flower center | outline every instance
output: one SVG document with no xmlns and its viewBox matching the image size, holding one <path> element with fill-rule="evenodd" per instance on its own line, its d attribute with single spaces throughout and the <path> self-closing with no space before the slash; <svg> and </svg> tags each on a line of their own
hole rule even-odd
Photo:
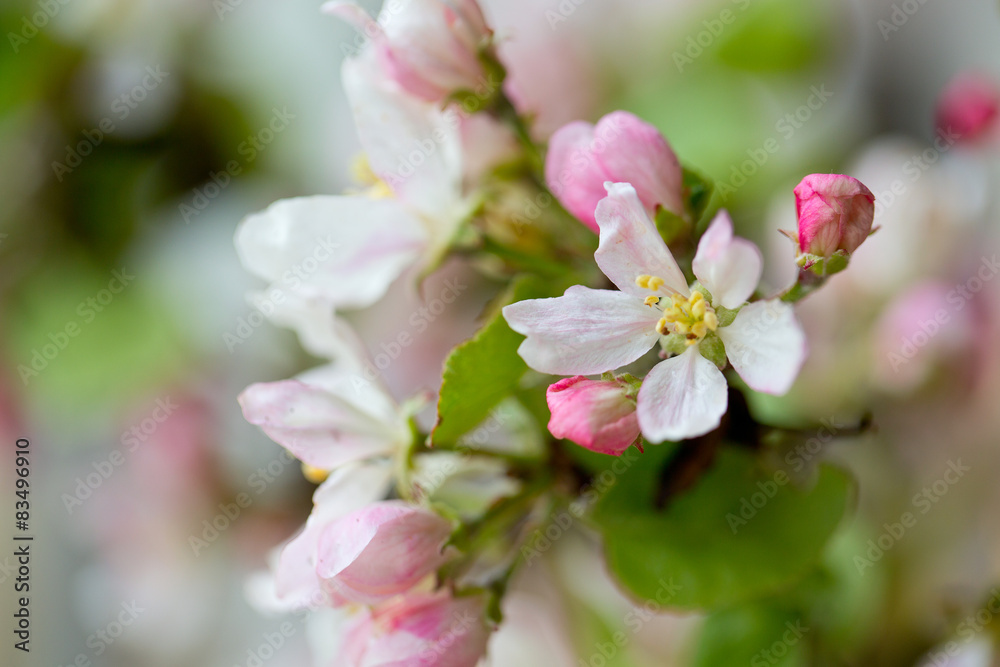
<svg viewBox="0 0 1000 667">
<path fill-rule="evenodd" d="M 700 291 L 694 290 L 688 298 L 674 292 L 667 301 L 662 297 L 654 295 L 647 296 L 644 302 L 648 307 L 656 306 L 664 313 L 656 326 L 657 332 L 662 335 L 679 334 L 685 336 L 687 345 L 692 345 L 703 339 L 708 333 L 717 329 L 719 324 L 718 318 L 714 310 Z M 635 282 L 639 287 L 656 291 L 666 283 L 663 279 L 655 276 L 639 275 Z"/>
<path fill-rule="evenodd" d="M 685 335 L 688 345 L 693 345 L 702 339 L 711 331 L 715 331 L 718 326 L 718 319 L 716 314 L 700 291 L 694 290 L 690 297 L 686 298 L 678 294 L 671 295 L 670 306 L 663 309 L 663 316 L 657 325 L 657 329 L 663 336 L 670 332 Z"/>
</svg>

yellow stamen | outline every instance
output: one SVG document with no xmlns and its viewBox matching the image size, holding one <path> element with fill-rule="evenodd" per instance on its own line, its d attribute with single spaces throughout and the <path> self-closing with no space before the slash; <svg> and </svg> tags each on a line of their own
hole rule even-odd
<svg viewBox="0 0 1000 667">
<path fill-rule="evenodd" d="M 365 187 L 364 194 L 373 199 L 392 198 L 393 192 L 389 185 L 374 172 L 371 167 L 368 158 L 364 153 L 360 153 L 353 160 L 351 166 L 351 174 L 355 181 Z"/>
<path fill-rule="evenodd" d="M 319 484 L 326 480 L 330 473 L 329 471 L 303 463 L 301 464 L 302 471 L 305 478 L 310 482 L 315 484 Z"/>
<path fill-rule="evenodd" d="M 662 278 L 643 274 L 644 275 L 637 276 L 635 280 L 636 285 L 644 289 L 648 289 L 652 291 L 656 291 L 666 283 Z"/>
<path fill-rule="evenodd" d="M 701 292 L 695 290 L 688 299 L 678 294 L 671 295 L 671 306 L 663 310 L 664 314 L 657 326 L 657 331 L 662 334 L 664 330 L 687 336 L 686 344 L 690 346 L 704 338 L 709 332 L 714 331 L 718 328 L 718 319 L 714 311 Z"/>
<path fill-rule="evenodd" d="M 658 304 L 660 299 L 659 297 L 652 295 L 645 297 L 644 304 L 647 306 L 652 306 Z"/>
</svg>

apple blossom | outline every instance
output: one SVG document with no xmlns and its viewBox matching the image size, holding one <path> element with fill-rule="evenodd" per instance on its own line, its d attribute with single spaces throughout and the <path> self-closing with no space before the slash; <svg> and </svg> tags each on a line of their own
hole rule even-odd
<svg viewBox="0 0 1000 667">
<path fill-rule="evenodd" d="M 790 305 L 774 300 L 747 303 L 760 278 L 762 262 L 759 250 L 748 241 L 733 236 L 732 224 L 726 212 L 720 212 L 699 242 L 692 269 L 701 282 L 691 289 L 632 186 L 608 183 L 608 196 L 598 204 L 596 216 L 600 229 L 600 244 L 595 256 L 598 265 L 619 291 L 597 290 L 579 286 L 570 287 L 562 297 L 523 301 L 504 307 L 503 314 L 512 329 L 527 336 L 518 351 L 531 368 L 541 372 L 556 374 L 594 374 L 613 370 L 637 360 L 658 343 L 675 355 L 657 364 L 645 378 L 637 398 L 637 417 L 642 434 L 651 441 L 677 440 L 701 435 L 717 427 L 727 406 L 727 382 L 718 367 L 728 361 L 753 390 L 783 395 L 791 386 L 805 357 L 805 339 Z"/>
<path fill-rule="evenodd" d="M 358 616 L 346 631 L 342 652 L 343 662 L 337 663 L 351 667 L 474 667 L 485 653 L 490 634 L 485 617 L 486 601 L 483 595 L 459 596 L 443 590 L 435 593 L 413 593 L 389 602 L 382 606 Z"/>
<path fill-rule="evenodd" d="M 598 202 L 605 197 L 604 182 L 628 182 L 634 187 L 648 214 L 655 218 L 658 206 L 678 215 L 684 214 L 682 171 L 679 161 L 668 143 L 655 127 L 624 111 L 615 111 L 605 116 L 595 125 L 581 121 L 570 123 L 552 134 L 546 159 L 545 176 L 549 187 L 566 209 L 594 231 L 599 232 L 595 211 Z"/>
<path fill-rule="evenodd" d="M 317 573 L 333 602 L 374 604 L 406 592 L 448 560 L 443 548 L 452 531 L 451 523 L 432 511 L 400 501 L 384 501 L 368 505 L 335 521 L 324 529 L 318 544 Z"/>
<path fill-rule="evenodd" d="M 640 431 L 636 415 L 635 394 L 629 395 L 629 385 L 624 380 L 589 380 L 581 375 L 561 380 L 548 388 L 546 396 L 551 415 L 548 428 L 555 437 L 568 439 L 590 450 L 605 454 L 620 455 L 639 438 Z"/>
<path fill-rule="evenodd" d="M 285 298 L 322 304 L 335 309 L 368 307 L 380 299 L 404 270 L 415 265 L 428 267 L 441 255 L 471 206 L 462 188 L 463 168 L 460 129 L 456 120 L 433 106 L 413 98 L 371 76 L 368 62 L 359 58 L 344 62 L 343 78 L 367 164 L 370 189 L 352 195 L 320 195 L 279 200 L 265 210 L 244 218 L 236 233 L 236 245 L 241 262 L 251 272 L 268 281 Z"/>
<path fill-rule="evenodd" d="M 482 56 L 491 43 L 492 33 L 476 0 L 394 0 L 385 4 L 376 22 L 354 2 L 335 0 L 325 4 L 322 9 L 349 22 L 371 40 L 363 49 L 374 49 L 382 73 L 410 94 L 431 102 L 442 102 L 452 94 L 461 91 L 474 91 L 488 84 Z"/>
<path fill-rule="evenodd" d="M 829 259 L 838 253 L 846 259 L 864 242 L 871 232 L 874 215 L 874 196 L 869 189 L 853 177 L 835 174 L 812 174 L 805 177 L 794 190 L 798 223 L 796 238 L 800 261 L 806 268 L 821 259 Z"/>
</svg>

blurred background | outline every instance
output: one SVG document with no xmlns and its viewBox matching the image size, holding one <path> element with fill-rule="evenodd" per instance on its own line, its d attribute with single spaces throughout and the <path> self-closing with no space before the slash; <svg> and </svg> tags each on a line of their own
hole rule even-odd
<svg viewBox="0 0 1000 667">
<path fill-rule="evenodd" d="M 318 0 L 3 0 L 0 17 L 0 432 L 10 462 L 19 437 L 31 442 L 32 634 L 30 655 L 15 651 L 9 629 L 3 632 L 4 665 L 310 665 L 304 625 L 280 635 L 282 619 L 262 617 L 246 602 L 245 581 L 308 515 L 312 487 L 280 449 L 243 420 L 235 396 L 249 383 L 285 378 L 314 364 L 290 333 L 265 322 L 244 296 L 259 285 L 239 266 L 232 241 L 239 219 L 282 197 L 344 191 L 358 145 L 339 83 L 340 61 L 356 47 L 354 31 L 320 12 Z M 821 422 L 842 436 L 870 414 L 873 429 L 802 454 L 838 460 L 860 480 L 856 509 L 829 549 L 836 594 L 817 615 L 838 631 L 824 636 L 831 665 L 930 665 L 942 645 L 955 638 L 968 665 L 991 665 L 992 613 L 966 638 L 961 620 L 1000 603 L 1000 485 L 1000 280 L 1000 131 L 985 118 L 982 130 L 953 137 L 941 132 L 939 99 L 958 76 L 987 90 L 1000 84 L 1000 4 L 988 0 L 484 0 L 518 104 L 534 113 L 540 140 L 564 123 L 627 108 L 660 127 L 684 161 L 711 176 L 740 233 L 758 242 L 773 265 L 792 267 L 790 246 L 775 230 L 795 228 L 793 187 L 807 172 L 846 173 L 859 178 L 877 195 L 879 232 L 859 250 L 850 270 L 801 308 L 813 355 L 790 397 L 754 401 L 754 409 L 778 423 Z M 702 618 L 662 615 L 642 629 L 629 649 L 601 662 L 589 624 L 566 622 L 567 666 L 745 664 L 705 653 Z M 16 564 L 6 544 L 0 550 L 0 607 L 7 629 L 15 609 Z M 628 603 L 602 588 L 583 601 L 620 625 Z M 569 545 L 563 573 L 547 583 L 570 589 L 599 564 L 575 561 Z M 750 664 L 806 664 L 795 646 Z M 879 541 L 908 510 L 920 519 L 903 537 Z M 13 496 L 14 466 L 4 465 L 3 498 Z M 776 272 L 765 279 L 778 288 L 792 277 Z M 495 667 L 533 665 L 525 655 Z"/>
</svg>

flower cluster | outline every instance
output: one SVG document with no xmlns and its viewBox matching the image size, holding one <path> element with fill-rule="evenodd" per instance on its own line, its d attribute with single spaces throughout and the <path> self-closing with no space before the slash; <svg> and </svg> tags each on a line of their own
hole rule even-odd
<svg viewBox="0 0 1000 667">
<path fill-rule="evenodd" d="M 235 240 L 245 268 L 271 283 L 263 295 L 274 323 L 295 328 L 305 349 L 329 362 L 289 380 L 251 385 L 239 398 L 246 418 L 301 461 L 306 478 L 317 484 L 312 512 L 300 532 L 277 552 L 270 573 L 254 584 L 258 604 L 280 610 L 335 608 L 345 612 L 327 634 L 337 637 L 338 666 L 405 665 L 471 667 L 485 654 L 508 586 L 515 584 L 520 546 L 546 506 L 570 502 L 586 482 L 565 452 L 563 438 L 602 455 L 703 436 L 721 426 L 735 375 L 752 390 L 778 395 L 789 391 L 806 356 L 806 342 L 791 305 L 842 267 L 872 229 L 873 196 L 847 175 L 811 175 L 795 189 L 800 221 L 795 235 L 800 279 L 786 291 L 768 296 L 759 290 L 763 259 L 756 245 L 736 235 L 727 211 L 710 212 L 707 181 L 684 167 L 658 129 L 624 111 L 608 114 L 595 125 L 576 121 L 555 132 L 546 150 L 534 138 L 526 116 L 504 93 L 506 69 L 497 57 L 490 27 L 475 0 L 416 0 L 388 3 L 376 21 L 351 2 L 330 2 L 324 10 L 352 22 L 370 41 L 343 65 L 343 78 L 363 150 L 355 167 L 359 185 L 347 194 L 284 199 L 242 221 Z M 391 374 L 373 372 L 368 341 L 410 319 L 398 305 L 444 271 L 457 271 L 479 282 L 452 311 L 486 313 L 480 333 L 441 358 L 406 334 L 392 353 L 432 369 L 436 380 L 415 390 Z M 421 318 L 423 337 L 446 336 L 461 326 L 432 310 L 434 318 Z M 540 192 L 551 203 L 527 226 L 514 212 L 533 206 Z M 548 434 L 536 420 L 548 408 Z M 553 383 L 544 374 L 570 376 Z"/>
</svg>

